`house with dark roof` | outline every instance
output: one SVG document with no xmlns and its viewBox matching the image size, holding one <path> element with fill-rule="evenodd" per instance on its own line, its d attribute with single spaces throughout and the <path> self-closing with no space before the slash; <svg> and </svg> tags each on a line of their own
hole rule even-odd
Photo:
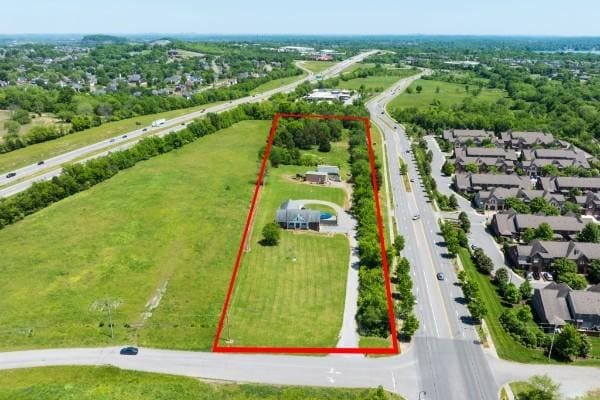
<svg viewBox="0 0 600 400">
<path fill-rule="evenodd" d="M 534 147 L 548 147 L 556 144 L 556 141 L 552 134 L 541 132 L 503 132 L 501 135 L 501 140 L 506 148 L 511 148 L 517 151 L 521 151 L 526 149 L 530 149 Z"/>
<path fill-rule="evenodd" d="M 455 165 L 458 172 L 466 171 L 467 165 L 472 164 L 477 165 L 481 173 L 488 172 L 494 169 L 498 172 L 510 173 L 514 172 L 517 156 L 513 149 L 506 150 L 502 148 L 492 147 L 456 147 L 454 151 Z"/>
<path fill-rule="evenodd" d="M 537 180 L 536 185 L 538 189 L 544 190 L 555 193 L 569 194 L 573 190 L 577 189 L 583 192 L 590 191 L 595 193 L 600 191 L 600 177 L 538 177 Z"/>
<path fill-rule="evenodd" d="M 554 166 L 560 170 L 568 167 L 585 168 L 591 168 L 584 152 L 576 148 L 569 149 L 536 149 L 524 150 L 521 155 L 522 159 L 520 165 L 527 176 L 533 177 L 540 176 L 544 167 L 550 165 Z"/>
<path fill-rule="evenodd" d="M 488 174 L 457 173 L 454 178 L 454 185 L 458 192 L 472 193 L 484 190 L 491 190 L 492 188 L 501 187 L 509 189 L 514 188 L 531 189 L 531 182 L 529 178 L 516 175 Z"/>
<path fill-rule="evenodd" d="M 541 197 L 545 199 L 550 205 L 557 207 L 561 210 L 565 200 L 565 195 L 550 193 L 542 190 L 538 190 L 514 188 L 507 189 L 502 187 L 498 187 L 487 190 L 476 192 L 473 203 L 476 208 L 492 211 L 500 211 L 507 210 L 506 200 L 509 198 L 516 198 L 522 200 L 525 204 L 529 204 L 534 198 Z"/>
<path fill-rule="evenodd" d="M 580 196 L 575 196 L 575 200 L 577 204 L 581 207 L 582 214 L 590 216 L 600 217 L 600 194 L 589 191 Z"/>
<path fill-rule="evenodd" d="M 587 274 L 587 266 L 594 260 L 600 259 L 600 244 L 594 243 L 567 241 L 560 242 L 556 241 L 543 241 L 535 239 L 528 245 L 513 245 L 508 247 L 507 257 L 513 266 L 530 271 L 534 271 L 541 272 L 550 268 L 556 259 L 566 258 L 574 261 L 577 265 L 578 269 L 578 273 Z"/>
<path fill-rule="evenodd" d="M 276 213 L 276 221 L 281 228 L 288 229 L 311 230 L 320 231 L 320 212 L 317 210 L 312 210 L 306 209 L 302 203 L 292 200 L 287 200 L 286 202 L 282 203 Z"/>
<path fill-rule="evenodd" d="M 450 129 L 443 132 L 443 138 L 453 144 L 453 146 L 462 146 L 471 144 L 477 146 L 483 146 L 483 142 L 489 142 L 497 146 L 502 144 L 492 132 L 481 130 Z"/>
<path fill-rule="evenodd" d="M 581 330 L 599 329 L 600 325 L 600 291 L 592 287 L 585 290 L 573 290 L 565 284 L 557 283 L 554 282 L 541 289 L 535 289 L 532 301 L 532 307 L 538 319 L 542 324 L 546 324 L 548 329 L 557 326 L 563 326 L 568 323 L 572 324 Z"/>
<path fill-rule="evenodd" d="M 547 223 L 552 229 L 555 235 L 555 239 L 564 240 L 574 239 L 577 234 L 582 231 L 585 225 L 579 217 L 573 216 L 552 216 L 523 214 L 519 214 L 512 210 L 511 211 L 498 213 L 493 216 L 490 227 L 496 236 L 515 239 L 519 239 L 524 232 L 528 229 L 536 229 L 543 223 Z"/>
</svg>

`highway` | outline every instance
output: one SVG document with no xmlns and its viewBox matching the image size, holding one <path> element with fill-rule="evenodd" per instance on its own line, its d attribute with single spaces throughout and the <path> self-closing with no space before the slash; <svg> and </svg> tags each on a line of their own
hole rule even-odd
<svg viewBox="0 0 600 400">
<path fill-rule="evenodd" d="M 117 150 L 122 149 L 121 145 L 129 144 L 128 147 L 140 140 L 143 135 L 166 133 L 183 129 L 186 124 L 209 113 L 217 113 L 229 110 L 242 104 L 263 101 L 275 94 L 290 92 L 303 82 L 316 82 L 316 75 L 310 72 L 305 68 L 301 68 L 309 73 L 308 76 L 286 85 L 257 94 L 244 97 L 168 120 L 163 125 L 156 127 L 145 127 L 129 132 L 44 160 L 42 164 L 36 163 L 11 171 L 0 172 L 0 186 L 4 186 L 0 192 L 0 197 L 8 197 L 26 189 L 36 182 L 50 179 L 61 173 L 60 165 L 88 157 L 93 154 L 97 156 L 106 154 L 100 151 L 110 149 Z M 363 52 L 340 62 L 320 73 L 323 79 L 334 77 L 353 64 L 361 61 L 377 52 L 377 50 Z M 8 172 L 13 172 L 17 175 L 7 179 Z M 18 180 L 15 186 L 6 184 Z"/>
</svg>

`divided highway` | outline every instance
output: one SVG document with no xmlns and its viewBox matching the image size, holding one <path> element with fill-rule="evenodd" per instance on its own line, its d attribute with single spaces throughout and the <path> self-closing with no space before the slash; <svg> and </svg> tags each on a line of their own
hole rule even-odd
<svg viewBox="0 0 600 400">
<path fill-rule="evenodd" d="M 6 185 L 12 181 L 21 180 L 13 185 L 3 187 L 0 191 L 0 197 L 8 197 L 26 189 L 36 182 L 50 179 L 63 171 L 59 167 L 66 163 L 76 161 L 91 155 L 99 156 L 107 154 L 100 151 L 110 149 L 114 151 L 123 149 L 132 146 L 143 136 L 150 134 L 165 134 L 169 132 L 184 129 L 186 124 L 208 113 L 217 113 L 229 110 L 241 104 L 264 101 L 276 93 L 289 92 L 293 90 L 299 85 L 305 82 L 313 82 L 317 79 L 315 73 L 309 73 L 309 75 L 292 83 L 254 95 L 245 97 L 194 112 L 175 118 L 166 121 L 164 125 L 157 127 L 145 127 L 98 142 L 45 160 L 42 164 L 36 163 L 11 171 L 5 171 L 0 174 L 0 186 Z M 361 61 L 377 52 L 377 50 L 371 50 L 344 60 L 325 70 L 320 74 L 323 79 L 334 77 L 353 64 Z M 8 172 L 15 172 L 16 176 L 7 179 Z"/>
</svg>

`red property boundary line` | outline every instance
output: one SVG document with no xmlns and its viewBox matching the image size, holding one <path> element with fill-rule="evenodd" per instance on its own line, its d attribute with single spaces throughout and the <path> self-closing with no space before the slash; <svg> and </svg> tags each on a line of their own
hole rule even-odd
<svg viewBox="0 0 600 400">
<path fill-rule="evenodd" d="M 369 117 L 330 115 L 304 114 L 279 113 L 274 116 L 251 203 L 236 258 L 233 271 L 220 317 L 217 330 L 212 349 L 213 352 L 234 353 L 274 353 L 297 354 L 398 354 L 399 350 L 392 297 L 389 268 L 387 258 L 381 213 L 374 152 L 373 151 Z M 376 217 L 381 251 L 387 301 L 389 325 L 392 341 L 392 348 L 360 348 L 294 347 L 244 346 L 223 346 L 219 344 L 237 276 L 251 223 L 255 210 L 257 201 L 262 184 L 277 125 L 280 118 L 330 119 L 360 121 L 364 122 L 367 141 L 369 158 L 371 169 L 371 180 L 375 198 Z"/>
</svg>

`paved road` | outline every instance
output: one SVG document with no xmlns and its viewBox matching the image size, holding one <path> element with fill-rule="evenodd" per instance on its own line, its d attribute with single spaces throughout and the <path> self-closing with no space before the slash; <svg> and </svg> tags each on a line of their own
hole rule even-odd
<svg viewBox="0 0 600 400">
<path fill-rule="evenodd" d="M 410 148 L 410 144 L 401 128 L 384 111 L 387 103 L 418 77 L 412 77 L 401 81 L 367 104 L 373 121 L 384 133 L 391 187 L 394 200 L 394 212 L 399 232 L 406 237 L 405 255 L 411 261 L 415 293 L 417 300 L 416 311 L 421 322 L 421 326 L 414 339 L 414 349 L 419 375 L 419 389 L 427 392 L 427 399 L 496 399 L 498 388 L 472 325 L 450 260 L 446 255 L 437 221 L 438 217 L 432 210 L 422 186 L 418 181 L 418 174 L 414 161 L 406 151 Z M 409 176 L 417 179 L 408 193 L 399 171 L 399 156 L 407 163 Z M 446 278 L 443 282 L 436 279 L 436 272 L 444 272 Z M 420 219 L 412 220 L 414 215 L 420 215 Z"/>
<path fill-rule="evenodd" d="M 0 191 L 0 197 L 10 196 L 28 188 L 34 182 L 51 179 L 51 177 L 59 175 L 61 171 L 58 166 L 126 142 L 130 142 L 134 139 L 139 139 L 143 136 L 153 132 L 176 131 L 183 129 L 187 123 L 208 113 L 216 113 L 226 111 L 244 103 L 260 102 L 267 99 L 277 93 L 284 93 L 292 91 L 299 85 L 305 82 L 312 82 L 316 81 L 316 75 L 310 72 L 308 76 L 286 85 L 254 95 L 244 97 L 168 120 L 161 127 L 145 127 L 123 134 L 47 159 L 40 166 L 36 163 L 11 171 L 0 172 L 0 186 L 22 178 L 30 177 L 32 178 L 19 182 L 15 188 L 7 187 Z M 340 62 L 320 73 L 321 77 L 325 79 L 335 76 L 348 67 L 376 53 L 377 49 L 364 52 Z M 16 177 L 6 178 L 7 172 L 16 172 Z M 42 171 L 49 171 L 38 177 Z"/>
</svg>

